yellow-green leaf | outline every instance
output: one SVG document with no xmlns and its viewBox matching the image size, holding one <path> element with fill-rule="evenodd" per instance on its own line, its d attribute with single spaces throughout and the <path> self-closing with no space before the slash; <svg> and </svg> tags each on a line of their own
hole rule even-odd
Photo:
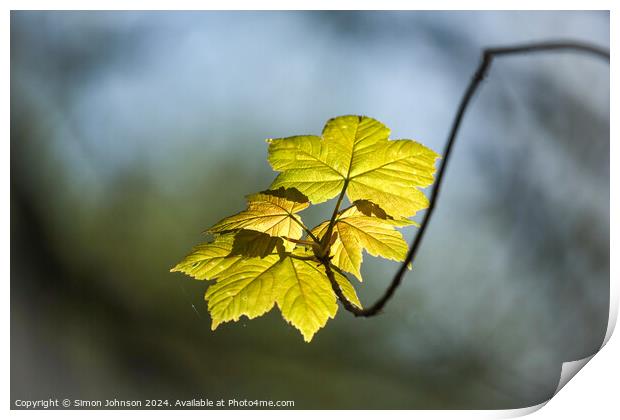
<svg viewBox="0 0 620 420">
<path fill-rule="evenodd" d="M 301 218 L 295 214 L 309 206 L 308 199 L 296 190 L 283 188 L 273 191 L 266 191 L 248 196 L 248 209 L 220 221 L 207 231 L 217 233 L 242 229 L 247 229 L 266 233 L 272 236 L 296 239 L 301 238 L 303 231 Z M 294 249 L 294 244 L 286 241 L 285 245 L 288 251 Z"/>
<path fill-rule="evenodd" d="M 230 253 L 231 256 L 256 257 L 262 258 L 268 255 L 280 253 L 284 248 L 284 244 L 282 238 L 274 237 L 262 232 L 242 229 L 234 234 L 234 239 Z"/>
<path fill-rule="evenodd" d="M 419 224 L 416 222 L 403 217 L 395 219 L 389 215 L 379 206 L 367 200 L 356 200 L 353 204 L 357 209 L 361 213 L 366 216 L 372 217 L 376 217 L 391 225 L 400 227 L 413 225 L 414 226 L 419 227 Z"/>
<path fill-rule="evenodd" d="M 276 255 L 271 255 L 264 258 L 251 258 L 238 261 L 224 272 L 216 279 L 216 283 L 210 286 L 207 291 L 205 297 L 212 320 L 212 327 L 214 331 L 221 322 L 236 321 L 243 315 L 251 319 L 262 315 L 270 310 L 274 305 L 276 296 L 274 286 L 279 278 L 277 274 L 280 267 L 280 257 Z"/>
<path fill-rule="evenodd" d="M 398 219 L 412 216 L 418 211 L 428 207 L 428 200 L 418 188 L 425 187 L 433 182 L 435 169 L 434 164 L 438 156 L 435 152 L 419 143 L 411 140 L 388 140 L 391 131 L 380 122 L 369 117 L 355 116 L 343 116 L 328 120 L 321 136 L 298 136 L 269 140 L 269 161 L 274 170 L 281 172 L 270 187 L 297 188 L 314 203 L 321 203 L 338 195 L 346 183 L 348 199 L 352 202 L 358 200 L 369 200 L 377 204 L 391 216 Z"/>
<path fill-rule="evenodd" d="M 205 297 L 212 320 L 213 331 L 223 322 L 236 321 L 242 316 L 252 319 L 262 315 L 272 309 L 276 302 L 286 320 L 301 331 L 305 341 L 310 341 L 315 333 L 324 326 L 329 318 L 333 318 L 337 310 L 337 300 L 322 266 L 318 262 L 311 260 L 299 260 L 288 254 L 277 253 L 274 249 L 281 245 L 281 239 L 270 237 L 263 233 L 242 230 L 237 233 L 228 233 L 217 237 L 213 242 L 200 245 L 171 271 L 180 271 L 199 279 L 209 279 L 217 281 L 207 289 Z M 361 304 L 352 285 L 347 278 L 336 272 L 335 278 L 343 293 L 350 302 L 361 308 Z M 293 254 L 299 257 L 310 258 L 313 254 L 299 247 Z M 278 242 L 274 246 L 269 245 L 275 238 Z M 235 250 L 235 241 L 239 244 L 239 248 Z"/>
<path fill-rule="evenodd" d="M 242 231 L 219 235 L 211 242 L 201 244 L 193 248 L 190 254 L 169 271 L 174 272 L 181 272 L 199 280 L 213 280 L 238 262 L 248 257 L 264 257 L 272 254 L 277 255 L 277 248 L 282 246 L 282 239 L 272 237 L 266 234 L 254 231 L 240 230 Z"/>
<path fill-rule="evenodd" d="M 277 286 L 278 290 L 277 302 L 284 318 L 301 332 L 306 342 L 310 341 L 316 332 L 325 325 L 328 319 L 334 317 L 338 308 L 335 295 L 327 276 L 316 267 L 316 263 L 288 258 L 282 262 L 282 268 Z"/>
<path fill-rule="evenodd" d="M 352 273 L 361 280 L 360 268 L 364 249 L 370 254 L 400 261 L 405 260 L 407 244 L 395 228 L 415 224 L 407 218 L 428 206 L 428 201 L 420 189 L 433 183 L 437 153 L 412 140 L 389 140 L 390 130 L 380 122 L 368 117 L 344 116 L 328 120 L 321 136 L 300 136 L 269 140 L 269 162 L 279 174 L 269 190 L 249 196 L 247 209 L 215 224 L 208 232 L 215 235 L 211 241 L 198 246 L 171 270 L 185 273 L 198 279 L 215 280 L 205 294 L 214 329 L 223 322 L 236 321 L 245 316 L 250 319 L 260 316 L 277 306 L 286 320 L 301 332 L 307 342 L 336 314 L 338 308 L 337 297 L 325 272 L 325 249 L 329 248 L 330 266 L 334 274 L 332 279 L 349 302 L 358 307 L 362 306 L 344 271 Z M 332 226 L 328 220 L 318 226 L 305 239 L 301 239 L 307 230 L 297 213 L 309 207 L 309 201 L 320 203 L 340 195 Z M 349 209 L 338 211 L 345 193 L 352 205 Z M 331 237 L 320 240 L 330 230 Z"/>
<path fill-rule="evenodd" d="M 198 280 L 203 280 L 212 279 L 235 263 L 244 258 L 240 255 L 234 256 L 230 256 L 235 238 L 235 234 L 226 234 L 216 237 L 213 242 L 201 244 L 193 248 L 190 254 L 169 271 L 174 272 L 182 272 Z"/>
<path fill-rule="evenodd" d="M 378 217 L 368 216 L 355 205 L 340 214 L 334 223 L 333 232 L 338 235 L 330 249 L 333 264 L 343 270 L 353 274 L 360 280 L 362 280 L 360 269 L 363 258 L 361 250 L 365 249 L 370 255 L 382 257 L 397 261 L 404 261 L 408 250 L 408 246 L 400 232 L 395 230 L 394 226 L 402 226 L 414 223 L 405 219 L 396 220 L 388 218 L 384 219 Z M 330 222 L 326 221 L 313 229 L 312 233 L 321 238 L 327 231 Z M 369 209 L 365 203 L 361 206 L 365 210 Z"/>
</svg>

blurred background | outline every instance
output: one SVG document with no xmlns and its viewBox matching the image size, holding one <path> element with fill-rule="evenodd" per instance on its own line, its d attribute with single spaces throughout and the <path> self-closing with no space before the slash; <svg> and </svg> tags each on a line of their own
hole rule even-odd
<svg viewBox="0 0 620 420">
<path fill-rule="evenodd" d="M 496 61 L 465 118 L 446 176 L 442 195 L 415 264 L 381 316 L 358 320 L 342 309 L 309 343 L 274 310 L 264 317 L 222 325 L 213 333 L 203 296 L 208 284 L 169 271 L 193 246 L 205 240 L 200 232 L 224 217 L 245 209 L 245 195 L 266 189 L 275 175 L 266 161 L 266 138 L 319 133 L 328 117 L 359 113 L 379 119 L 392 129 L 392 138 L 413 138 L 441 153 L 456 108 L 484 47 L 548 39 L 575 39 L 609 47 L 609 13 L 599 12 L 11 12 L 11 399 L 218 398 L 295 400 L 295 408 L 317 409 L 516 408 L 537 404 L 553 395 L 563 362 L 584 357 L 599 349 L 606 331 L 609 300 L 609 68 L 606 62 L 582 54 L 555 53 L 505 58 Z M 365 256 L 363 284 L 355 284 L 362 301 L 370 305 L 384 291 L 398 265 Z M 329 217 L 333 201 L 301 213 L 309 226 Z M 416 228 L 406 228 L 405 237 L 410 242 Z"/>
</svg>

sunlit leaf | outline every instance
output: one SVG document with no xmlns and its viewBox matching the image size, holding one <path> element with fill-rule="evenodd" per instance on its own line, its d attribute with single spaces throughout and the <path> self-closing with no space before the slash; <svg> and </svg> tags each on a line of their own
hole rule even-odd
<svg viewBox="0 0 620 420">
<path fill-rule="evenodd" d="M 412 140 L 389 140 L 390 130 L 381 123 L 369 117 L 345 116 L 328 120 L 321 136 L 299 136 L 269 140 L 269 161 L 274 169 L 281 172 L 268 190 L 247 197 L 248 205 L 246 210 L 221 220 L 207 231 L 214 236 L 210 242 L 199 245 L 170 271 L 182 272 L 200 280 L 215 280 L 207 289 L 205 296 L 214 329 L 224 322 L 237 321 L 244 316 L 251 319 L 261 316 L 277 305 L 284 319 L 300 331 L 305 341 L 309 342 L 338 310 L 338 300 L 334 288 L 339 289 L 346 300 L 358 308 L 362 306 L 354 288 L 344 273 L 349 272 L 361 280 L 360 269 L 364 250 L 371 255 L 403 262 L 407 252 L 407 245 L 397 228 L 417 224 L 407 218 L 428 206 L 428 201 L 420 189 L 433 183 L 437 153 Z M 332 223 L 328 220 L 309 231 L 297 213 L 307 208 L 311 202 L 320 203 L 345 193 L 352 205 L 341 211 L 342 200 L 338 200 Z M 328 266 L 334 277 L 326 275 Z M 329 230 L 331 236 L 322 240 Z"/>
<path fill-rule="evenodd" d="M 280 257 L 276 255 L 271 255 L 264 258 L 251 258 L 238 261 L 231 265 L 216 278 L 216 283 L 210 286 L 207 291 L 205 297 L 212 320 L 213 331 L 220 323 L 230 321 L 237 321 L 243 314 L 250 319 L 263 315 L 274 306 L 276 297 L 274 285 L 281 278 L 278 274 L 280 267 Z"/>
<path fill-rule="evenodd" d="M 263 258 L 268 255 L 277 253 L 284 249 L 284 243 L 282 238 L 274 237 L 262 232 L 242 229 L 234 234 L 234 238 L 230 255 L 232 256 L 255 257 Z"/>
<path fill-rule="evenodd" d="M 383 220 L 386 223 L 390 224 L 394 226 L 418 226 L 420 225 L 416 222 L 403 217 L 399 218 L 394 218 L 386 213 L 381 207 L 367 200 L 356 200 L 353 204 L 361 214 L 371 217 L 376 217 Z"/>
<path fill-rule="evenodd" d="M 269 160 L 274 170 L 281 172 L 270 187 L 297 188 L 314 203 L 320 203 L 337 196 L 346 185 L 346 194 L 350 201 L 371 200 L 395 218 L 410 217 L 418 211 L 428 207 L 428 199 L 418 188 L 428 186 L 433 183 L 435 169 L 434 164 L 438 156 L 435 152 L 419 143 L 411 140 L 388 140 L 390 130 L 381 123 L 369 117 L 353 116 L 344 116 L 330 119 L 324 128 L 322 137 L 314 136 L 298 136 L 269 140 Z"/>
<path fill-rule="evenodd" d="M 292 258 L 288 258 L 282 262 L 281 277 L 277 284 L 278 292 L 277 303 L 284 318 L 301 331 L 305 341 L 309 342 L 317 331 L 325 325 L 328 319 L 334 317 L 338 308 L 335 294 L 328 278 L 322 268 L 314 261 L 304 261 Z M 347 298 L 361 308 L 359 300 L 352 286 L 344 276 L 336 273 L 336 280 Z M 310 255 L 301 253 L 300 255 Z"/>
<path fill-rule="evenodd" d="M 281 240 L 258 232 L 242 231 L 219 236 L 212 242 L 201 245 L 170 271 L 180 271 L 199 279 L 216 280 L 207 290 L 205 297 L 212 320 L 212 329 L 216 329 L 223 322 L 239 320 L 242 315 L 251 319 L 262 315 L 270 310 L 277 302 L 284 318 L 302 332 L 305 340 L 310 341 L 314 335 L 337 311 L 336 296 L 331 287 L 329 280 L 317 261 L 295 259 L 288 254 L 278 253 L 276 249 Z M 347 279 L 339 273 L 335 273 L 335 278 L 349 301 L 361 308 L 361 305 L 353 287 Z M 293 255 L 311 259 L 312 254 L 300 248 Z M 275 239 L 279 241 L 272 247 L 266 246 Z M 239 249 L 235 250 L 235 243 L 241 244 Z M 256 254 L 256 249 L 261 249 L 260 253 Z"/>
<path fill-rule="evenodd" d="M 190 276 L 198 280 L 203 280 L 212 279 L 232 265 L 244 257 L 239 255 L 232 257 L 230 255 L 236 234 L 227 234 L 216 237 L 213 242 L 201 244 L 193 248 L 190 254 L 169 271 L 174 272 L 181 272 Z"/>
<path fill-rule="evenodd" d="M 337 309 L 337 301 L 329 280 L 316 261 L 299 260 L 288 256 L 281 258 L 276 255 L 270 255 L 264 258 L 251 258 L 238 261 L 231 265 L 216 278 L 216 283 L 210 286 L 205 296 L 212 319 L 212 330 L 223 322 L 236 321 L 244 315 L 250 319 L 260 316 L 267 312 L 277 303 L 284 318 L 301 332 L 305 341 L 310 341 L 316 332 L 325 325 L 328 319 L 335 316 Z M 335 278 L 348 300 L 361 308 L 361 305 L 353 287 L 345 277 L 336 272 Z"/>
<path fill-rule="evenodd" d="M 403 261 L 407 255 L 408 246 L 401 233 L 395 230 L 394 226 L 402 226 L 415 223 L 404 219 L 396 220 L 389 218 L 384 219 L 367 215 L 354 205 L 340 214 L 335 221 L 333 232 L 338 235 L 330 249 L 330 256 L 332 256 L 332 263 L 341 269 L 355 275 L 358 279 L 362 279 L 360 269 L 363 257 L 362 250 L 366 250 L 370 255 L 382 257 L 396 261 Z M 328 228 L 329 220 L 312 229 L 313 233 L 320 238 L 325 234 Z M 366 211 L 369 207 L 368 203 L 363 203 L 359 206 Z"/>
<path fill-rule="evenodd" d="M 184 273 L 199 280 L 212 280 L 240 260 L 250 257 L 262 257 L 278 254 L 278 247 L 282 247 L 282 240 L 262 233 L 253 231 L 242 230 L 238 232 L 228 233 L 218 236 L 211 242 L 201 244 L 193 248 L 192 252 L 169 271 Z"/>
<path fill-rule="evenodd" d="M 310 341 L 315 333 L 326 324 L 327 320 L 334 317 L 338 308 L 335 295 L 328 278 L 316 265 L 305 261 L 295 260 L 290 258 L 282 262 L 283 268 L 278 286 L 278 295 L 277 302 L 284 318 L 301 331 L 305 341 Z"/>
<path fill-rule="evenodd" d="M 309 206 L 308 198 L 295 189 L 281 189 L 273 191 L 266 191 L 248 196 L 248 208 L 240 213 L 223 219 L 208 230 L 211 234 L 242 229 L 248 229 L 266 233 L 272 236 L 297 239 L 301 238 L 303 231 L 301 218 L 295 214 Z M 294 249 L 294 244 L 286 241 L 285 246 L 288 250 Z"/>
</svg>

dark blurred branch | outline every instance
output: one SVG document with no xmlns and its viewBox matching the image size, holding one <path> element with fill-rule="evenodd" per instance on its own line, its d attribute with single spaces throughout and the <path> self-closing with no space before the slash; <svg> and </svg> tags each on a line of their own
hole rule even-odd
<svg viewBox="0 0 620 420">
<path fill-rule="evenodd" d="M 422 222 L 409 250 L 405 260 L 396 273 L 390 285 L 382 297 L 373 305 L 365 309 L 359 309 L 347 300 L 335 279 L 328 258 L 323 261 L 327 275 L 334 291 L 345 308 L 356 316 L 370 317 L 379 314 L 400 284 L 408 266 L 415 257 L 420 246 L 421 242 L 434 210 L 438 198 L 446 168 L 465 112 L 471 100 L 490 69 L 493 59 L 502 56 L 544 52 L 561 51 L 581 52 L 594 55 L 609 62 L 610 54 L 608 50 L 592 45 L 576 42 L 542 42 L 540 43 L 525 44 L 506 47 L 490 48 L 483 50 L 480 63 L 473 76 L 462 98 L 453 122 L 443 153 L 443 158 L 440 164 L 436 180 L 431 193 L 429 206 L 423 218 Z"/>
</svg>

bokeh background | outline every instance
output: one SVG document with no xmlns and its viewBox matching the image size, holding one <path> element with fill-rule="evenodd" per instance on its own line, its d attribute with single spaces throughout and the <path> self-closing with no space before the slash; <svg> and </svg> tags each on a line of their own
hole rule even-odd
<svg viewBox="0 0 620 420">
<path fill-rule="evenodd" d="M 440 152 L 459 100 L 477 64 L 481 47 L 547 39 L 576 39 L 609 46 L 609 13 L 599 12 L 11 12 L 11 398 L 129 399 L 134 398 L 220 398 L 294 400 L 297 408 L 425 408 L 516 408 L 537 404 L 554 394 L 563 361 L 585 357 L 599 349 L 606 331 L 609 299 L 609 68 L 606 62 L 580 54 L 556 53 L 499 59 L 468 111 L 446 177 L 442 196 L 413 269 L 381 316 L 358 320 L 343 310 L 309 343 L 274 310 L 262 318 L 223 325 L 212 333 L 203 295 L 208 284 L 167 271 L 203 238 L 200 231 L 245 207 L 244 196 L 267 187 L 275 175 L 266 161 L 266 138 L 320 132 L 327 118 L 344 114 L 364 114 L 378 119 L 392 128 L 392 138 L 413 138 Z M 386 287 L 398 265 L 366 256 L 363 271 L 366 282 L 356 285 L 363 302 L 371 303 Z M 332 202 L 301 214 L 310 225 L 330 216 Z M 404 236 L 410 241 L 415 229 L 409 227 Z"/>
</svg>

